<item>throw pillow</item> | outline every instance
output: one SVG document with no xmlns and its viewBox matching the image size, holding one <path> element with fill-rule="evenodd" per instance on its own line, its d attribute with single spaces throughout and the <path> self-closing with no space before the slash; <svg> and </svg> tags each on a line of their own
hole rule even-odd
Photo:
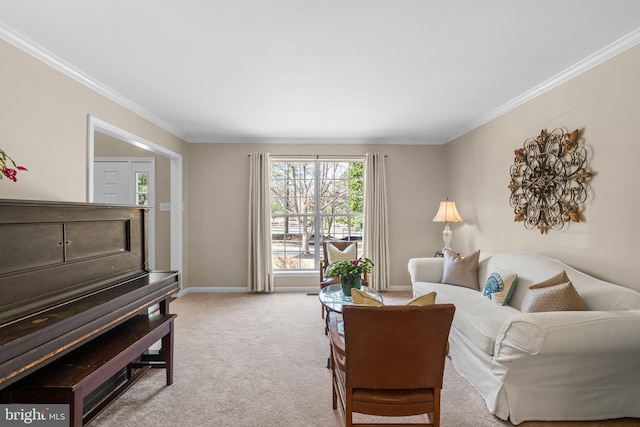
<svg viewBox="0 0 640 427">
<path fill-rule="evenodd" d="M 343 250 L 341 250 L 331 243 L 327 243 L 326 248 L 327 246 L 328 265 L 336 261 L 350 261 L 357 258 L 357 246 L 354 244 L 349 245 Z"/>
<path fill-rule="evenodd" d="M 350 261 L 358 258 L 357 253 L 357 244 L 351 244 L 343 250 L 341 250 L 331 243 L 327 243 L 326 247 L 327 251 L 327 268 L 325 271 L 325 277 L 328 266 L 337 261 Z"/>
<path fill-rule="evenodd" d="M 354 304 L 374 306 L 377 307 L 384 306 L 384 303 L 376 299 L 368 293 L 360 289 L 353 288 L 352 291 L 352 296 Z M 412 306 L 423 306 L 431 304 L 435 304 L 436 300 L 436 292 L 431 292 L 431 293 L 420 296 L 413 299 L 405 305 Z"/>
<path fill-rule="evenodd" d="M 351 288 L 351 295 L 353 299 L 354 304 L 374 306 L 376 307 L 380 306 L 384 306 L 384 303 L 376 299 L 370 294 L 366 292 L 356 288 Z"/>
<path fill-rule="evenodd" d="M 529 289 L 522 302 L 521 311 L 526 313 L 554 311 L 585 311 L 587 308 L 575 288 L 570 281 L 564 270 L 563 272 L 547 280 L 529 287 Z"/>
<path fill-rule="evenodd" d="M 483 295 L 489 299 L 494 303 L 498 305 L 506 305 L 508 301 L 514 292 L 517 284 L 517 274 L 504 270 L 500 268 L 496 268 L 488 277 L 484 286 Z"/>
<path fill-rule="evenodd" d="M 436 302 L 436 295 L 437 295 L 435 291 L 432 292 L 418 297 L 417 297 L 408 302 L 406 305 L 411 306 L 423 306 L 433 304 L 437 303 Z"/>
<path fill-rule="evenodd" d="M 478 277 L 478 263 L 480 251 L 476 251 L 469 255 L 463 258 L 451 251 L 445 249 L 444 254 L 444 269 L 441 283 L 444 283 L 459 286 L 467 287 L 472 289 L 479 290 Z"/>
</svg>

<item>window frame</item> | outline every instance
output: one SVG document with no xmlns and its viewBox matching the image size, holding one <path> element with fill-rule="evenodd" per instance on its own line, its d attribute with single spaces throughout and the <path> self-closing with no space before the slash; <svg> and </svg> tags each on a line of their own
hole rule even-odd
<svg viewBox="0 0 640 427">
<path fill-rule="evenodd" d="M 364 213 L 352 213 L 350 206 L 348 206 L 347 212 L 335 213 L 323 213 L 319 207 L 321 178 L 320 180 L 321 168 L 317 167 L 324 162 L 362 163 L 364 169 L 364 156 L 271 156 L 272 172 L 274 163 L 292 162 L 291 163 L 299 162 L 314 163 L 313 179 L 314 183 L 314 208 L 313 213 L 279 213 L 271 209 L 272 223 L 273 225 L 275 218 L 293 217 L 298 218 L 302 216 L 312 217 L 313 227 L 313 239 L 308 242 L 314 246 L 313 268 L 288 268 L 285 262 L 284 268 L 279 268 L 275 266 L 273 254 L 271 259 L 274 273 L 279 274 L 310 274 L 318 272 L 323 255 L 322 246 L 322 225 L 325 218 L 334 217 L 347 218 L 347 236 L 357 235 L 358 231 L 352 229 L 354 220 L 359 220 L 363 225 L 364 221 Z M 359 231 L 361 235 L 358 250 L 362 251 L 364 224 Z M 364 206 L 364 174 L 362 179 L 362 202 Z M 273 207 L 273 182 L 270 186 L 270 197 Z M 272 252 L 273 250 L 273 233 L 272 229 Z M 285 260 L 286 258 L 286 242 L 285 244 Z M 303 252 L 299 248 L 299 253 Z"/>
</svg>

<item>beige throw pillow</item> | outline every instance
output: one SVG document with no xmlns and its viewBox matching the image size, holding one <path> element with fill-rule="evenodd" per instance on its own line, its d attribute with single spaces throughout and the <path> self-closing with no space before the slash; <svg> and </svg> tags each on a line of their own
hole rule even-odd
<svg viewBox="0 0 640 427">
<path fill-rule="evenodd" d="M 357 248 L 356 244 L 352 244 L 348 246 L 343 250 L 341 250 L 331 243 L 327 243 L 326 247 L 327 249 L 327 267 L 325 270 L 325 277 L 330 265 L 334 262 L 339 261 L 351 261 L 358 258 L 357 253 Z"/>
<path fill-rule="evenodd" d="M 434 290 L 433 292 L 417 297 L 413 299 L 406 304 L 408 306 L 422 306 L 434 304 L 436 303 L 436 298 L 437 294 Z"/>
<path fill-rule="evenodd" d="M 467 287 L 475 290 L 479 290 L 478 277 L 478 265 L 480 250 L 476 251 L 469 255 L 463 258 L 448 250 L 444 250 L 444 269 L 441 283 L 444 283 L 459 286 Z"/>
<path fill-rule="evenodd" d="M 327 247 L 328 265 L 336 261 L 350 261 L 357 258 L 357 252 L 356 245 L 352 244 L 348 246 L 343 250 L 341 250 L 331 243 L 327 243 Z"/>
<path fill-rule="evenodd" d="M 384 303 L 376 299 L 368 293 L 360 289 L 352 288 L 352 296 L 354 304 L 364 305 L 375 306 L 375 307 L 384 306 Z M 436 292 L 431 292 L 431 293 L 420 296 L 413 299 L 405 305 L 412 306 L 423 306 L 433 304 L 435 304 L 436 298 Z"/>
<path fill-rule="evenodd" d="M 375 306 L 376 307 L 385 305 L 382 302 L 376 299 L 370 294 L 366 292 L 356 288 L 351 288 L 351 295 L 353 299 L 354 304 L 363 305 Z"/>
<path fill-rule="evenodd" d="M 559 311 L 585 311 L 587 308 L 575 288 L 570 281 L 564 270 L 563 272 L 547 280 L 529 287 L 529 289 L 522 302 L 521 311 L 525 313 Z"/>
</svg>

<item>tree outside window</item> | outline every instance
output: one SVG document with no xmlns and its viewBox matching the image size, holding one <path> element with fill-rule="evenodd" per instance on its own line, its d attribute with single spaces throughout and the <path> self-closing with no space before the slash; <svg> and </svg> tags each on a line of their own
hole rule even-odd
<svg viewBox="0 0 640 427">
<path fill-rule="evenodd" d="M 320 261 L 322 241 L 330 240 L 362 240 L 363 220 L 363 163 L 359 161 L 281 161 L 273 160 L 271 181 L 272 239 L 273 265 L 275 270 L 318 270 Z"/>
</svg>

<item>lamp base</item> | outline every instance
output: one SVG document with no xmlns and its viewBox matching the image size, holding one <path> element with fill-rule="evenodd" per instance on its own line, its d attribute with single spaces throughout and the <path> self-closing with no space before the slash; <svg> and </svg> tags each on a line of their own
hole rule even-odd
<svg viewBox="0 0 640 427">
<path fill-rule="evenodd" d="M 444 229 L 442 233 L 444 244 L 443 253 L 446 249 L 447 250 L 451 251 L 450 242 L 451 244 L 452 236 L 452 232 L 447 222 L 445 225 Z"/>
</svg>

